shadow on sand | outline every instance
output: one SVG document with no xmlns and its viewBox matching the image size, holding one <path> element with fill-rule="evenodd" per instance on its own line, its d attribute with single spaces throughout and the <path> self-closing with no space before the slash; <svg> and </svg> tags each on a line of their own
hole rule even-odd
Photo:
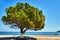
<svg viewBox="0 0 60 40">
<path fill-rule="evenodd" d="M 36 38 L 28 37 L 21 38 L 19 37 L 7 37 L 3 38 L 0 38 L 0 40 L 38 40 Z"/>
</svg>

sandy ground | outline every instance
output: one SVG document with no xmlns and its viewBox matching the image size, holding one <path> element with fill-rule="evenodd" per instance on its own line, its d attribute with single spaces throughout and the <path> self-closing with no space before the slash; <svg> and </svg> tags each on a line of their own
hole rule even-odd
<svg viewBox="0 0 60 40">
<path fill-rule="evenodd" d="M 60 40 L 60 36 L 30 36 L 36 38 L 38 39 L 36 40 Z"/>
<path fill-rule="evenodd" d="M 32 37 L 37 39 L 38 40 L 60 40 L 60 36 L 44 36 L 32 35 L 24 35 L 27 36 Z M 0 35 L 0 38 L 5 37 L 16 37 L 20 35 Z"/>
</svg>

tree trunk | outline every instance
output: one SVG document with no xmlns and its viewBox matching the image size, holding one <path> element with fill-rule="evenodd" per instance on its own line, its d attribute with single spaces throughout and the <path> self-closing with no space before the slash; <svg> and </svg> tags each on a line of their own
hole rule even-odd
<svg viewBox="0 0 60 40">
<path fill-rule="evenodd" d="M 21 33 L 21 38 L 25 37 L 24 36 L 24 33 Z"/>
<path fill-rule="evenodd" d="M 21 30 L 21 38 L 25 37 L 24 36 L 24 32 L 25 34 L 26 28 L 24 31 L 24 28 L 21 28 L 20 32 Z"/>
</svg>

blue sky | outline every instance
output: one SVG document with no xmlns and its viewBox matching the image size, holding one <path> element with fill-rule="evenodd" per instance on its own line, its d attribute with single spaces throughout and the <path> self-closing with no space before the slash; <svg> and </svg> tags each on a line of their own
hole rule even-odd
<svg viewBox="0 0 60 40">
<path fill-rule="evenodd" d="M 17 31 L 18 33 L 19 29 L 13 29 L 9 28 L 9 25 L 4 25 L 2 21 L 1 20 L 2 16 L 6 14 L 5 10 L 7 7 L 16 5 L 17 2 L 26 2 L 33 6 L 37 7 L 38 9 L 43 10 L 44 15 L 46 16 L 45 25 L 44 29 L 38 31 L 43 32 L 54 32 L 60 30 L 60 0 L 0 0 L 0 30 L 1 32 L 5 32 L 9 31 L 12 32 L 16 32 Z M 30 30 L 29 29 L 29 31 L 30 31 Z"/>
</svg>

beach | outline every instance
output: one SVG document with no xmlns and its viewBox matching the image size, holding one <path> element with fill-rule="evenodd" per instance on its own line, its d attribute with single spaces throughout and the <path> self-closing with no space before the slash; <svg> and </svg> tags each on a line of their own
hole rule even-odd
<svg viewBox="0 0 60 40">
<path fill-rule="evenodd" d="M 45 36 L 33 35 L 24 35 L 24 36 L 36 38 L 38 40 L 60 40 L 60 36 Z M 9 37 L 16 37 L 20 35 L 0 35 L 0 38 Z"/>
<path fill-rule="evenodd" d="M 31 36 L 38 39 L 36 40 L 60 40 L 60 36 Z"/>
</svg>

